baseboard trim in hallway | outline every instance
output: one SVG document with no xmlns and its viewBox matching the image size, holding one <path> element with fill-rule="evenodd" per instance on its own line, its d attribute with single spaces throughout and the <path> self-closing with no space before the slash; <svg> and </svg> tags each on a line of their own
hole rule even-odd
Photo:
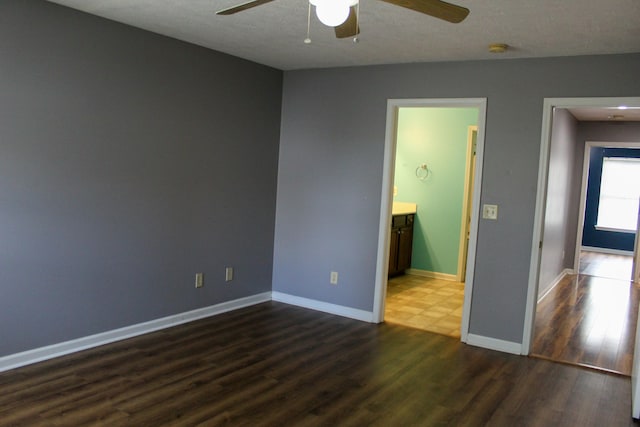
<svg viewBox="0 0 640 427">
<path fill-rule="evenodd" d="M 551 293 L 558 284 L 559 283 L 568 275 L 575 274 L 575 271 L 572 269 L 564 269 L 551 283 L 541 296 L 540 295 L 537 302 L 540 303 L 545 297 Z"/>
</svg>

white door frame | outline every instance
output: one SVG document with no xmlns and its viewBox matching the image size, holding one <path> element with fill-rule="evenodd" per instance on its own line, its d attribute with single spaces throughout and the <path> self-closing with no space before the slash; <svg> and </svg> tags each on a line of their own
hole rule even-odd
<svg viewBox="0 0 640 427">
<path fill-rule="evenodd" d="M 397 125 L 398 112 L 401 107 L 449 108 L 478 108 L 476 160 L 472 205 L 472 215 L 464 297 L 463 313 L 461 327 L 461 341 L 466 342 L 468 335 L 475 261 L 480 205 L 480 198 L 484 145 L 487 98 L 456 98 L 454 99 L 388 99 L 387 104 L 386 133 L 385 138 L 382 187 L 375 285 L 373 311 L 373 322 L 380 323 L 384 320 L 385 298 L 387 285 L 389 246 L 393 193 L 392 189 L 394 177 L 396 149 Z"/>
<path fill-rule="evenodd" d="M 537 302 L 540 258 L 544 227 L 544 218 L 546 203 L 547 183 L 553 112 L 554 108 L 567 108 L 596 107 L 609 108 L 623 105 L 640 108 L 640 97 L 594 97 L 590 98 L 544 98 L 542 124 L 536 203 L 531 248 L 531 255 L 522 345 L 521 354 L 529 355 L 533 338 L 533 332 L 535 321 L 535 313 Z"/>
<path fill-rule="evenodd" d="M 470 218 L 472 214 L 472 208 L 473 200 L 472 196 L 473 186 L 473 180 L 475 169 L 475 159 L 473 137 L 475 131 L 477 141 L 477 135 L 478 125 L 472 125 L 468 127 L 467 146 L 463 198 L 461 224 L 459 244 L 458 261 L 456 276 L 457 281 L 461 282 L 465 281 L 466 263 L 468 256 L 468 245 L 467 240 L 470 235 Z M 472 204 L 469 203 L 470 197 Z"/>
<path fill-rule="evenodd" d="M 576 244 L 573 271 L 579 272 L 580 256 L 582 246 L 582 242 L 586 204 L 586 193 L 588 185 L 588 176 L 590 160 L 590 155 L 592 147 L 619 148 L 640 148 L 640 142 L 612 142 L 586 141 L 585 144 L 583 166 L 581 192 L 580 198 L 578 226 L 576 236 Z M 636 241 L 638 234 L 640 233 L 636 233 Z"/>
<path fill-rule="evenodd" d="M 639 201 L 639 205 L 637 221 L 635 241 L 634 242 L 634 250 L 632 272 L 632 281 L 640 284 L 640 199 Z"/>
</svg>

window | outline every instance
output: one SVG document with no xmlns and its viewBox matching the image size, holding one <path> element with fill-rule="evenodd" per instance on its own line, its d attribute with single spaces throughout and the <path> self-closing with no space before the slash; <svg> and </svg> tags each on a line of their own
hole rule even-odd
<svg viewBox="0 0 640 427">
<path fill-rule="evenodd" d="M 596 228 L 608 230 L 628 232 L 635 232 L 637 226 L 640 189 L 640 158 L 604 157 L 603 162 L 599 203 Z"/>
</svg>

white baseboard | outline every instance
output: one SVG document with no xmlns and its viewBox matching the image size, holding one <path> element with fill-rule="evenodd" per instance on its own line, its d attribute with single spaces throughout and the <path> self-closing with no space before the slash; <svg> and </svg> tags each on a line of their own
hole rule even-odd
<svg viewBox="0 0 640 427">
<path fill-rule="evenodd" d="M 633 251 L 629 251 L 614 249 L 604 248 L 585 246 L 581 246 L 581 251 L 594 252 L 617 255 L 629 256 L 633 256 L 634 255 Z"/>
<path fill-rule="evenodd" d="M 466 343 L 474 346 L 509 353 L 519 355 L 521 355 L 522 349 L 522 344 L 488 337 L 472 334 L 468 334 Z"/>
<path fill-rule="evenodd" d="M 273 291 L 272 294 L 272 300 L 292 305 L 341 316 L 366 322 L 373 323 L 373 312 L 366 311 L 319 301 Z"/>
<path fill-rule="evenodd" d="M 0 372 L 20 367 L 91 348 L 133 337 L 234 310 L 272 300 L 292 305 L 341 316 L 365 322 L 374 323 L 373 312 L 348 307 L 291 295 L 279 292 L 266 292 L 251 296 L 157 319 L 76 339 L 5 356 L 0 358 Z M 472 334 L 468 334 L 466 344 L 514 354 L 521 354 L 522 344 Z"/>
<path fill-rule="evenodd" d="M 263 293 L 226 302 L 145 322 L 76 339 L 5 356 L 0 358 L 0 372 L 46 360 L 83 350 L 163 329 L 196 320 L 264 302 L 271 301 L 271 292 Z"/>
<path fill-rule="evenodd" d="M 570 274 L 575 274 L 575 271 L 572 269 L 564 269 L 552 282 L 550 286 L 546 289 L 542 295 L 538 297 L 538 301 L 536 302 L 541 303 L 542 299 L 546 297 L 564 277 Z"/>
<path fill-rule="evenodd" d="M 449 281 L 457 281 L 457 275 L 453 274 L 449 274 L 429 271 L 411 268 L 411 269 L 406 270 L 406 274 L 437 279 Z"/>
</svg>

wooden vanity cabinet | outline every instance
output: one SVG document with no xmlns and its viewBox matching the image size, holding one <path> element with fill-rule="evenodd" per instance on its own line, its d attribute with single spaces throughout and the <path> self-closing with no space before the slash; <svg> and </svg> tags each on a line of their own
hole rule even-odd
<svg viewBox="0 0 640 427">
<path fill-rule="evenodd" d="M 392 222 L 390 240 L 389 267 L 388 275 L 393 276 L 401 274 L 411 266 L 413 232 L 414 214 L 405 214 L 403 215 L 392 215 Z"/>
</svg>

